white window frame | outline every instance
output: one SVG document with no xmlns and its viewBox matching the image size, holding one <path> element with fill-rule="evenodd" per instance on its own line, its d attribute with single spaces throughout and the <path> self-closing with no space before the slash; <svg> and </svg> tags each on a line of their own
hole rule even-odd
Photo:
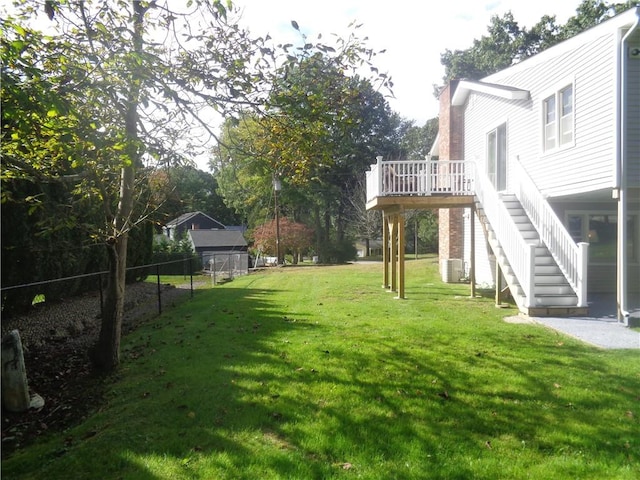
<svg viewBox="0 0 640 480">
<path fill-rule="evenodd" d="M 507 119 L 497 124 L 490 130 L 486 134 L 485 140 L 486 160 L 485 170 L 496 190 L 503 191 L 507 188 L 508 172 L 508 132 Z M 493 166 L 495 171 L 490 172 L 491 154 L 495 156 L 494 160 L 495 162 Z M 490 146 L 490 139 L 493 135 L 495 139 L 495 143 L 493 146 L 493 152 Z M 502 134 L 500 136 L 500 130 L 502 130 Z M 501 140 L 505 144 L 500 144 Z M 492 172 L 494 176 L 491 178 Z"/>
<path fill-rule="evenodd" d="M 554 152 L 575 145 L 575 81 L 572 79 L 561 83 L 559 87 L 543 95 L 541 108 L 542 116 L 542 149 L 544 153 Z M 571 93 L 571 101 L 568 107 L 569 111 L 565 111 L 564 94 L 570 89 Z M 551 120 L 549 105 L 553 100 L 553 114 Z"/>
</svg>

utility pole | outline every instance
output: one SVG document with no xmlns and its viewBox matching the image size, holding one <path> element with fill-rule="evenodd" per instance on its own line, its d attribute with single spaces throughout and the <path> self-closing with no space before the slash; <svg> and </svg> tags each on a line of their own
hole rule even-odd
<svg viewBox="0 0 640 480">
<path fill-rule="evenodd" d="M 278 198 L 278 193 L 281 189 L 281 181 L 275 174 L 273 179 L 275 211 L 276 231 L 276 263 L 278 266 L 282 264 L 281 260 L 280 243 L 279 213 Z"/>
</svg>

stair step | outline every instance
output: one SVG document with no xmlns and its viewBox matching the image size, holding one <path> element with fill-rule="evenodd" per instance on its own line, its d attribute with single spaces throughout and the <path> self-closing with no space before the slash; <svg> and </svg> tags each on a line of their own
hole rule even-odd
<svg viewBox="0 0 640 480">
<path fill-rule="evenodd" d="M 557 285 L 566 284 L 567 282 L 565 276 L 561 272 L 543 273 L 539 273 L 536 268 L 535 277 L 535 281 L 536 285 L 539 284 L 543 284 L 547 285 L 552 284 Z"/>
<path fill-rule="evenodd" d="M 559 295 L 557 296 L 572 295 L 575 299 L 575 294 L 573 290 L 570 285 L 566 284 L 556 284 L 536 283 L 534 288 L 536 297 L 541 296 L 545 296 L 550 295 L 554 296 Z"/>
<path fill-rule="evenodd" d="M 588 307 L 564 306 L 552 306 L 546 307 L 540 306 L 542 307 L 532 307 L 523 313 L 531 317 L 563 317 L 586 316 L 588 313 Z"/>
<path fill-rule="evenodd" d="M 528 217 L 527 213 L 519 204 L 517 205 L 506 205 L 507 209 L 507 212 L 513 217 Z"/>
<path fill-rule="evenodd" d="M 538 264 L 536 260 L 535 271 L 536 276 L 541 275 L 551 275 L 555 276 L 558 275 L 564 277 L 560 269 L 554 263 L 550 264 Z"/>
<path fill-rule="evenodd" d="M 563 295 L 537 295 L 535 301 L 535 306 L 556 307 L 568 307 L 577 305 L 577 299 L 575 296 Z"/>
<path fill-rule="evenodd" d="M 510 215 L 515 224 L 525 224 L 529 225 L 533 228 L 534 228 L 528 216 L 524 215 Z"/>
<path fill-rule="evenodd" d="M 533 231 L 527 230 L 520 230 L 520 232 L 522 236 L 525 240 L 531 240 L 535 239 L 538 240 L 539 238 L 538 232 L 534 230 Z"/>
<path fill-rule="evenodd" d="M 537 233 L 537 231 L 533 225 L 529 222 L 521 222 L 519 223 L 515 223 L 515 224 L 519 231 L 532 231 Z"/>
<path fill-rule="evenodd" d="M 556 262 L 555 261 L 551 255 L 547 254 L 548 255 L 536 255 L 535 261 L 535 265 L 538 266 L 557 266 Z"/>
</svg>

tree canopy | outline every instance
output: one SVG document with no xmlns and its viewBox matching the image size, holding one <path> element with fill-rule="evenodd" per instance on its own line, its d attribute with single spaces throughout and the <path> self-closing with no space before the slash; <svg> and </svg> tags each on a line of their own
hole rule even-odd
<svg viewBox="0 0 640 480">
<path fill-rule="evenodd" d="M 334 247 L 344 241 L 347 228 L 347 211 L 358 180 L 378 154 L 391 158 L 400 154 L 397 131 L 401 121 L 391 111 L 385 98 L 373 85 L 371 81 L 356 74 L 347 75 L 343 63 L 351 57 L 350 46 L 344 51 L 314 48 L 307 43 L 279 69 L 264 112 L 249 112 L 237 121 L 226 121 L 219 146 L 215 153 L 213 164 L 222 194 L 239 211 L 257 223 L 267 214 L 274 176 L 283 183 L 281 198 L 285 214 L 314 226 L 316 234 L 316 250 L 322 261 L 331 261 L 323 252 L 338 251 Z"/>
<path fill-rule="evenodd" d="M 474 41 L 472 46 L 464 50 L 446 50 L 441 55 L 441 62 L 445 67 L 444 83 L 456 78 L 464 78 L 477 80 L 496 72 L 537 53 L 600 23 L 634 5 L 634 1 L 615 3 L 598 0 L 583 0 L 577 8 L 576 13 L 563 26 L 557 23 L 555 15 L 545 15 L 530 29 L 520 26 L 510 11 L 501 16 L 493 16 L 488 27 L 487 34 Z M 436 95 L 440 88 L 436 87 Z"/>
</svg>

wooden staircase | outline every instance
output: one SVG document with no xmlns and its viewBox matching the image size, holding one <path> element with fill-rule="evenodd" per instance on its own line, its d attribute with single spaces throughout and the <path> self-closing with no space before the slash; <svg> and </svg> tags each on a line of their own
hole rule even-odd
<svg viewBox="0 0 640 480">
<path fill-rule="evenodd" d="M 548 249 L 541 240 L 537 231 L 517 198 L 514 194 L 500 194 L 501 198 L 511 217 L 523 238 L 526 242 L 535 246 L 534 298 L 527 302 L 526 295 L 513 271 L 495 234 L 483 212 L 482 205 L 476 204 L 476 210 L 481 221 L 496 261 L 499 265 L 511 293 L 520 311 L 528 316 L 573 316 L 584 315 L 588 312 L 586 307 L 577 307 L 578 301 L 577 296 Z"/>
</svg>

